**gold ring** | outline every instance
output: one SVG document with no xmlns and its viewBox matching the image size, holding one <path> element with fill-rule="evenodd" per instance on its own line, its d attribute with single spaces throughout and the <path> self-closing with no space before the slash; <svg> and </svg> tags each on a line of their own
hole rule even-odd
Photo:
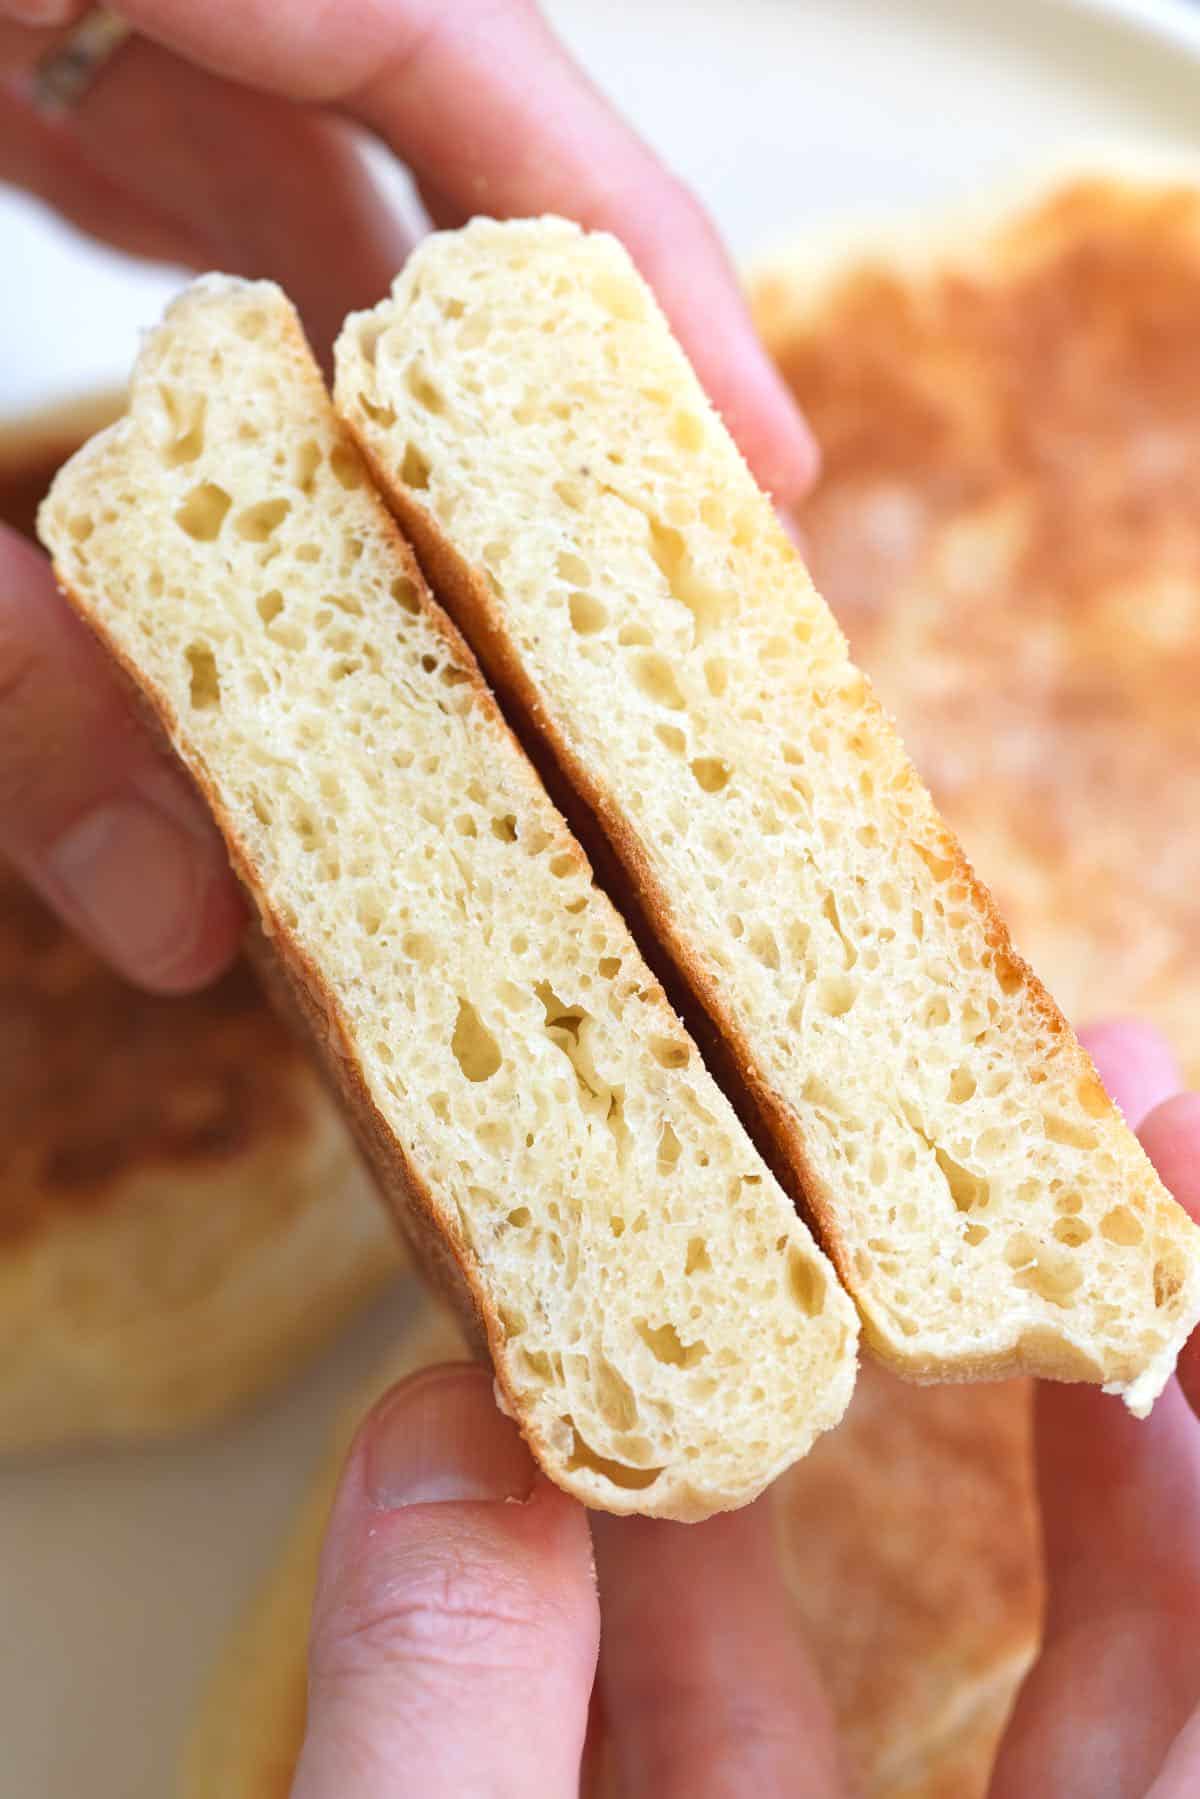
<svg viewBox="0 0 1200 1799">
<path fill-rule="evenodd" d="M 79 102 L 114 54 L 132 33 L 132 28 L 107 6 L 99 5 L 92 8 L 78 24 L 67 39 L 47 54 L 37 66 L 33 75 L 33 102 L 38 111 L 51 116 L 60 116 L 70 112 Z"/>
</svg>

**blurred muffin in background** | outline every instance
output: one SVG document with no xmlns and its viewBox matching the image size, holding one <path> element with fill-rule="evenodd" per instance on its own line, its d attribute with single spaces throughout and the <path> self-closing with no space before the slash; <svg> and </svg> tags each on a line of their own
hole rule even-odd
<svg viewBox="0 0 1200 1799">
<path fill-rule="evenodd" d="M 81 1440 L 159 1434 L 214 1418 L 265 1390 L 317 1347 L 401 1265 L 392 1225 L 308 1056 L 276 1018 L 244 965 L 198 995 L 159 999 L 128 987 L 70 935 L 14 876 L 0 874 L 0 1452 L 49 1448 Z"/>
<path fill-rule="evenodd" d="M 93 393 L 21 416 L 0 419 L 0 521 L 34 540 L 36 511 L 56 471 L 87 438 L 119 417 L 125 408 L 124 395 L 118 390 Z"/>
<path fill-rule="evenodd" d="M 927 248 L 892 248 L 821 270 L 804 250 L 760 269 L 752 285 L 758 325 L 823 446 L 823 474 L 801 520 L 810 565 L 945 812 L 1025 952 L 1073 1021 L 1135 1011 L 1157 1023 L 1176 1046 L 1190 1084 L 1200 1083 L 1200 559 L 1200 187 L 1099 174 L 1063 181 L 998 223 L 956 240 L 932 221 Z"/>
</svg>

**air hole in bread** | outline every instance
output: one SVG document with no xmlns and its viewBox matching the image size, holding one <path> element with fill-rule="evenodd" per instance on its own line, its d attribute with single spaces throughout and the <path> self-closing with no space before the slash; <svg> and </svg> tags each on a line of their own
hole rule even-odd
<svg viewBox="0 0 1200 1799">
<path fill-rule="evenodd" d="M 401 463 L 400 474 L 401 480 L 406 487 L 418 490 L 428 489 L 431 464 L 410 441 L 405 447 Z"/>
<path fill-rule="evenodd" d="M 556 480 L 553 485 L 553 492 L 563 505 L 569 510 L 578 512 L 582 510 L 587 503 L 588 491 L 584 481 L 570 478 Z"/>
<path fill-rule="evenodd" d="M 603 630 L 609 621 L 609 614 L 602 603 L 586 592 L 574 591 L 568 596 L 568 609 L 571 625 L 578 634 L 585 636 L 594 635 Z"/>
<path fill-rule="evenodd" d="M 293 480 L 300 492 L 306 496 L 311 495 L 315 485 L 316 474 L 322 459 L 322 452 L 319 444 L 314 439 L 305 439 L 295 450 Z"/>
<path fill-rule="evenodd" d="M 1093 1130 L 1085 1126 L 1079 1125 L 1059 1116 L 1048 1113 L 1043 1116 L 1045 1135 L 1050 1141 L 1083 1150 L 1096 1148 L 1096 1136 Z"/>
<path fill-rule="evenodd" d="M 1064 1309 L 1071 1307 L 1083 1280 L 1083 1271 L 1070 1252 L 1051 1244 L 1037 1243 L 1024 1233 L 1017 1233 L 1006 1246 L 1005 1255 L 1014 1272 L 1014 1284 L 1020 1289 L 1032 1292 L 1049 1303 Z"/>
<path fill-rule="evenodd" d="M 937 883 L 943 883 L 951 879 L 955 871 L 955 865 L 952 859 L 943 853 L 934 850 L 923 844 L 917 843 L 913 846 L 918 857 L 922 860 Z"/>
<path fill-rule="evenodd" d="M 963 1104 L 970 1100 L 976 1093 L 977 1084 L 974 1076 L 968 1068 L 960 1066 L 953 1070 L 948 1085 L 948 1097 L 952 1103 Z"/>
<path fill-rule="evenodd" d="M 639 656 L 634 663 L 634 678 L 639 689 L 650 700 L 671 710 L 684 710 L 686 703 L 670 661 L 660 653 L 651 651 Z"/>
<path fill-rule="evenodd" d="M 837 899 L 831 891 L 825 893 L 821 906 L 822 914 L 830 925 L 841 946 L 844 968 L 848 970 L 854 966 L 858 957 L 857 949 L 843 924 Z M 848 899 L 844 899 L 843 904 L 849 905 Z"/>
<path fill-rule="evenodd" d="M 1107 1241 L 1120 1247 L 1133 1247 L 1141 1243 L 1145 1235 L 1143 1224 L 1127 1206 L 1118 1206 L 1109 1210 L 1103 1217 L 1100 1224 L 1100 1234 Z"/>
<path fill-rule="evenodd" d="M 306 632 L 298 623 L 282 619 L 274 622 L 269 628 L 272 641 L 286 649 L 298 652 L 304 649 L 308 641 Z"/>
<path fill-rule="evenodd" d="M 1177 1297 L 1184 1283 L 1186 1271 L 1182 1255 L 1175 1248 L 1165 1252 L 1155 1263 L 1153 1271 L 1153 1290 L 1155 1307 L 1161 1308 L 1169 1304 Z"/>
<path fill-rule="evenodd" d="M 708 1355 L 708 1345 L 701 1340 L 685 1345 L 680 1338 L 675 1327 L 669 1322 L 657 1327 L 651 1327 L 646 1320 L 636 1320 L 636 1329 L 639 1336 L 657 1360 L 665 1365 L 689 1369 Z"/>
<path fill-rule="evenodd" d="M 1072 1217 L 1064 1217 L 1057 1220 L 1053 1228 L 1053 1237 L 1068 1248 L 1077 1248 L 1089 1241 L 1093 1234 L 1090 1226 L 1080 1218 Z"/>
<path fill-rule="evenodd" d="M 219 535 L 232 502 L 230 494 L 214 482 L 204 482 L 193 488 L 176 511 L 176 522 L 184 532 L 199 542 L 211 542 Z"/>
<path fill-rule="evenodd" d="M 291 502 L 283 498 L 259 502 L 240 511 L 233 522 L 238 536 L 247 541 L 266 542 L 278 528 L 291 510 Z"/>
<path fill-rule="evenodd" d="M 401 951 L 404 956 L 422 966 L 434 966 L 437 957 L 436 947 L 431 937 L 419 931 L 408 931 L 401 940 Z"/>
<path fill-rule="evenodd" d="M 690 765 L 693 776 L 702 790 L 708 793 L 718 793 L 727 786 L 732 772 L 730 765 L 723 758 L 710 756 L 695 758 Z"/>
<path fill-rule="evenodd" d="M 1101 1081 L 1096 1076 L 1086 1076 L 1077 1084 L 1077 1096 L 1083 1109 L 1089 1116 L 1096 1117 L 1104 1116 L 1110 1105 L 1109 1097 Z"/>
<path fill-rule="evenodd" d="M 858 984 L 846 974 L 832 974 L 824 977 L 816 985 L 815 996 L 818 1007 L 829 1016 L 835 1018 L 844 1016 L 852 1009 L 858 994 Z"/>
<path fill-rule="evenodd" d="M 633 1389 L 613 1365 L 605 1358 L 598 1356 L 592 1360 L 591 1373 L 596 1405 L 611 1429 L 622 1433 L 630 1431 L 638 1424 L 638 1405 Z"/>
<path fill-rule="evenodd" d="M 682 1146 L 678 1137 L 669 1121 L 665 1121 L 662 1126 L 657 1147 L 657 1166 L 660 1173 L 667 1173 L 674 1169 L 680 1158 Z"/>
<path fill-rule="evenodd" d="M 787 1274 L 789 1290 L 802 1311 L 809 1317 L 817 1317 L 823 1312 L 826 1295 L 826 1280 L 823 1272 L 816 1262 L 793 1246 L 787 1253 Z"/>
<path fill-rule="evenodd" d="M 637 1468 L 605 1457 L 595 1452 L 581 1435 L 571 1418 L 563 1419 L 573 1432 L 573 1449 L 567 1465 L 570 1471 L 588 1470 L 601 1476 L 617 1488 L 625 1490 L 644 1490 L 652 1486 L 663 1471 L 661 1467 Z"/>
<path fill-rule="evenodd" d="M 689 611 L 693 620 L 693 643 L 700 644 L 737 610 L 736 595 L 700 576 L 692 563 L 686 541 L 680 531 L 650 516 L 647 520 L 651 555 L 666 580 L 672 597 Z"/>
<path fill-rule="evenodd" d="M 421 364 L 415 360 L 408 365 L 405 380 L 408 389 L 419 406 L 435 415 L 440 415 L 445 409 L 444 397 L 429 377 Z"/>
<path fill-rule="evenodd" d="M 367 416 L 377 424 L 386 429 L 395 425 L 397 418 L 396 410 L 388 405 L 380 405 L 374 402 L 364 393 L 358 395 L 359 402 Z"/>
<path fill-rule="evenodd" d="M 173 388 L 162 384 L 158 390 L 167 429 L 167 439 L 162 452 L 164 461 L 168 467 L 180 466 L 196 460 L 204 450 L 207 397 L 203 394 L 181 394 Z"/>
<path fill-rule="evenodd" d="M 653 641 L 652 635 L 645 625 L 636 622 L 623 624 L 618 633 L 618 644 L 622 647 L 643 647 L 651 645 Z"/>
<path fill-rule="evenodd" d="M 701 1236 L 689 1237 L 686 1250 L 684 1271 L 687 1276 L 697 1273 L 711 1271 L 712 1265 L 707 1244 Z"/>
<path fill-rule="evenodd" d="M 1011 995 L 1018 991 L 1024 983 L 1024 974 L 1016 960 L 1006 954 L 998 953 L 995 958 L 994 969 L 1001 991 L 1006 995 Z"/>
<path fill-rule="evenodd" d="M 330 468 L 340 486 L 345 490 L 350 491 L 362 486 L 366 477 L 361 459 L 356 450 L 347 442 L 341 440 L 332 449 L 329 456 Z"/>
<path fill-rule="evenodd" d="M 214 654 L 209 646 L 197 643 L 187 647 L 186 656 L 189 669 L 189 694 L 191 706 L 196 710 L 205 710 L 220 705 L 220 683 Z"/>
<path fill-rule="evenodd" d="M 949 1155 L 945 1149 L 936 1146 L 934 1153 L 937 1165 L 945 1180 L 954 1204 L 960 1212 L 970 1212 L 987 1206 L 991 1197 L 989 1182 L 976 1174 Z"/>
<path fill-rule="evenodd" d="M 677 411 L 672 418 L 671 434 L 674 441 L 684 452 L 694 452 L 703 447 L 705 433 L 703 423 L 696 414 L 684 411 Z M 712 524 L 712 519 L 708 518 L 705 522 Z"/>
<path fill-rule="evenodd" d="M 762 964 L 773 971 L 778 971 L 781 966 L 781 959 L 777 940 L 771 928 L 764 924 L 756 924 L 751 928 L 748 938 L 748 945 L 751 951 Z"/>
<path fill-rule="evenodd" d="M 663 745 L 674 754 L 684 755 L 688 747 L 685 733 L 679 728 L 673 725 L 659 724 L 654 727 L 654 734 Z"/>
<path fill-rule="evenodd" d="M 556 558 L 556 571 L 562 580 L 570 587 L 587 588 L 591 583 L 592 575 L 588 564 L 575 554 L 561 551 Z"/>
</svg>

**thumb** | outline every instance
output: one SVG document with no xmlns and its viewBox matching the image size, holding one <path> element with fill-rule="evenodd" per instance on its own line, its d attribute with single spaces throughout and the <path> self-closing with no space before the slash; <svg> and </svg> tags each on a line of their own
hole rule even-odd
<svg viewBox="0 0 1200 1799">
<path fill-rule="evenodd" d="M 598 1612 L 586 1513 L 540 1475 L 517 1431 L 495 1408 L 489 1376 L 479 1369 L 458 1366 L 428 1369 L 397 1386 L 375 1409 L 360 1431 L 344 1472 L 325 1543 L 314 1612 L 307 1730 L 292 1799 L 433 1799 L 485 1791 L 497 1799 L 536 1792 L 548 1799 L 575 1796 L 598 1645 Z"/>
</svg>

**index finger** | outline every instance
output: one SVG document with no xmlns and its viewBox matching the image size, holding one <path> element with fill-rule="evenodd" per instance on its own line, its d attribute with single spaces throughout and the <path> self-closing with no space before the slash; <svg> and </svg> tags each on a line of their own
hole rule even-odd
<svg viewBox="0 0 1200 1799">
<path fill-rule="evenodd" d="M 1143 1145 L 1169 1190 L 1196 1221 L 1200 1223 L 1200 1092 L 1179 1093 L 1156 1106 L 1142 1122 L 1139 1132 Z M 1177 1366 L 1179 1382 L 1193 1410 L 1200 1419 L 1200 1332 L 1198 1328 L 1181 1351 Z"/>
<path fill-rule="evenodd" d="M 704 211 L 681 183 L 670 175 L 579 69 L 529 0 L 359 0 L 247 1 L 237 8 L 202 8 L 190 0 L 127 0 L 123 14 L 144 33 L 236 80 L 297 98 L 340 106 L 369 126 L 412 168 L 441 223 L 454 223 L 480 212 L 507 218 L 555 212 L 620 236 L 658 296 L 670 321 L 762 485 L 785 505 L 801 497 L 816 473 L 816 449 L 790 395 L 759 342 L 724 250 Z"/>
</svg>

